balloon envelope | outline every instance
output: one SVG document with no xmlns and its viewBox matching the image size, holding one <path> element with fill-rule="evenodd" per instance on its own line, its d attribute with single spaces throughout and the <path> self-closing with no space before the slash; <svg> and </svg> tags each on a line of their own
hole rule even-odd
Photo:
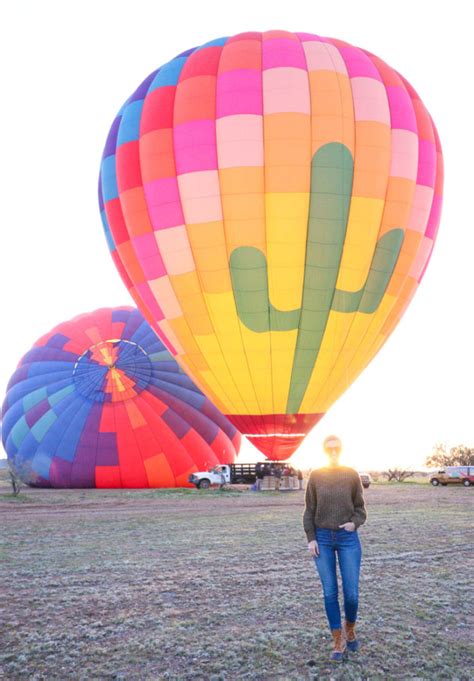
<svg viewBox="0 0 474 681">
<path fill-rule="evenodd" d="M 23 481 L 31 485 L 61 487 L 171 487 L 187 485 L 189 473 L 220 463 L 233 462 L 240 445 L 240 434 L 218 411 L 183 372 L 139 312 L 131 308 L 100 309 L 59 325 L 39 340 L 23 358 L 9 383 L 3 409 L 3 441 L 9 459 Z"/>
<path fill-rule="evenodd" d="M 403 314 L 423 276 L 431 254 L 439 223 L 443 177 L 441 148 L 432 119 L 417 94 L 402 76 L 374 55 L 340 41 L 304 33 L 269 31 L 217 39 L 180 55 L 152 73 L 122 107 L 111 128 L 103 154 L 99 190 L 103 223 L 114 261 L 137 304 L 180 363 L 227 417 L 267 455 L 278 460 L 291 454 L 314 425 L 380 349 Z"/>
</svg>

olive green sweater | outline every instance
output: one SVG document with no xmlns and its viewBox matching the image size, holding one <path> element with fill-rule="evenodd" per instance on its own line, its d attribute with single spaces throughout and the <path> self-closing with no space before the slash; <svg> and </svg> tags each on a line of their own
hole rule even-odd
<svg viewBox="0 0 474 681">
<path fill-rule="evenodd" d="M 357 528 L 363 524 L 367 517 L 361 481 L 358 473 L 353 468 L 339 466 L 335 467 L 317 469 L 312 472 L 306 488 L 305 510 L 303 516 L 303 525 L 308 541 L 315 540 L 315 527 L 337 530 L 342 523 L 353 522 Z"/>
</svg>

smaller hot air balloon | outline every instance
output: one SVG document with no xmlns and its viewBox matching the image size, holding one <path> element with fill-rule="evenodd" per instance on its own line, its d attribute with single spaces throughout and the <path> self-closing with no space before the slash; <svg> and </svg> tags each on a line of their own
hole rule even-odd
<svg viewBox="0 0 474 681">
<path fill-rule="evenodd" d="M 11 464 L 23 481 L 33 486 L 137 488 L 185 486 L 190 473 L 224 462 L 233 462 L 240 445 L 240 434 L 200 391 L 180 368 L 139 312 L 132 308 L 101 309 L 61 324 L 37 341 L 20 362 L 9 383 L 3 409 L 3 443 Z"/>
</svg>

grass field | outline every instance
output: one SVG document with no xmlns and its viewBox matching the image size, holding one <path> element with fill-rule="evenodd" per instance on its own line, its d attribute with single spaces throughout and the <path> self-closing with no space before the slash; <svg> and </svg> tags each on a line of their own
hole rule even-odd
<svg viewBox="0 0 474 681">
<path fill-rule="evenodd" d="M 359 633 L 363 649 L 341 665 L 328 662 L 329 640 L 320 587 L 301 529 L 303 493 L 202 492 L 194 491 L 92 491 L 28 490 L 14 500 L 0 488 L 1 545 L 0 679 L 38 680 L 225 679 L 472 679 L 472 517 L 474 489 L 401 484 L 373 486 L 365 492 L 370 520 L 360 531 L 363 553 Z"/>
</svg>

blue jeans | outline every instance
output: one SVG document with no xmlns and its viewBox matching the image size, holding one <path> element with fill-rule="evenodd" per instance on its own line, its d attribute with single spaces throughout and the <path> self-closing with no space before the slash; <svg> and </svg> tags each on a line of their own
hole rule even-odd
<svg viewBox="0 0 474 681">
<path fill-rule="evenodd" d="M 338 589 L 336 569 L 336 554 L 337 554 L 342 581 L 343 589 L 345 618 L 350 622 L 355 622 L 357 618 L 359 576 L 362 551 L 357 531 L 351 532 L 344 529 L 333 530 L 316 528 L 316 538 L 319 548 L 319 556 L 314 559 L 323 587 L 325 609 L 329 623 L 330 629 L 341 629 L 341 616 L 338 597 Z"/>
</svg>

